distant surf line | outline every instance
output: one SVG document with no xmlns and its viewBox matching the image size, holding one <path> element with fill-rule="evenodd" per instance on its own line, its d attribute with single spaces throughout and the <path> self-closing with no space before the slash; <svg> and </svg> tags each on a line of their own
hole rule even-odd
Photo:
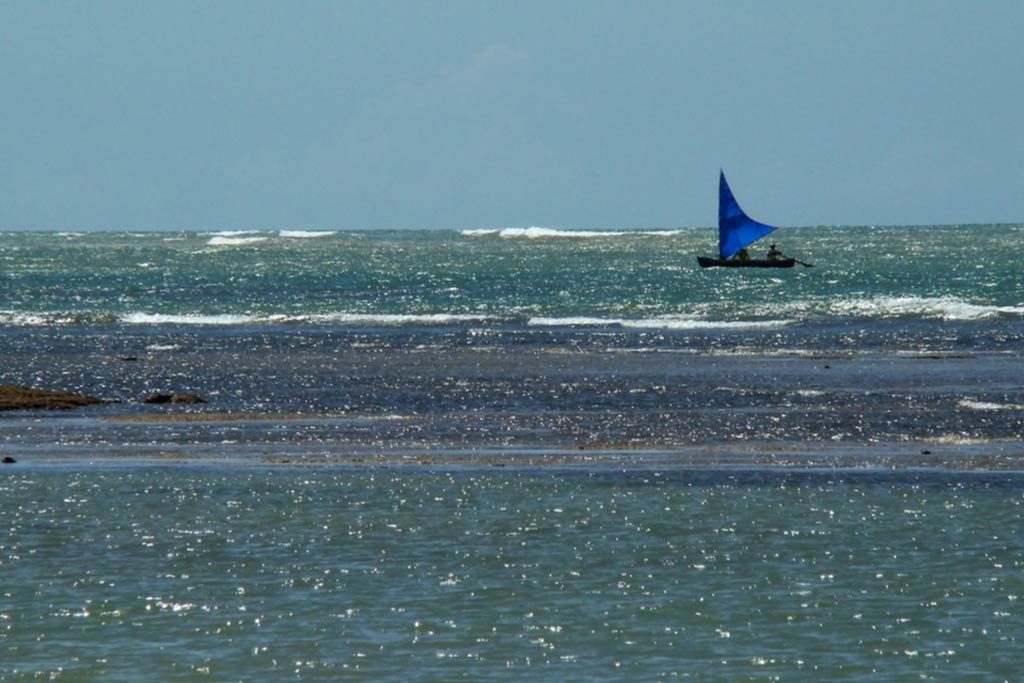
<svg viewBox="0 0 1024 683">
<path fill-rule="evenodd" d="M 458 231 L 461 235 L 469 237 L 482 237 L 495 236 L 506 239 L 536 239 L 559 238 L 584 239 L 626 237 L 642 236 L 671 237 L 681 233 L 682 229 L 646 230 L 587 230 L 557 229 L 533 226 L 525 228 L 477 229 L 466 229 Z"/>
<path fill-rule="evenodd" d="M 557 317 L 538 316 L 526 318 L 516 315 L 501 316 L 466 313 L 416 313 L 396 314 L 374 313 L 267 314 L 167 314 L 134 312 L 119 317 L 121 323 L 141 325 L 245 325 L 302 323 L 400 326 L 404 325 L 439 326 L 458 324 L 495 324 L 524 325 L 528 327 L 600 327 L 634 329 L 696 330 L 777 328 L 790 324 L 790 320 L 744 321 L 719 321 L 681 317 L 667 317 L 632 319 L 577 316 Z"/>
</svg>

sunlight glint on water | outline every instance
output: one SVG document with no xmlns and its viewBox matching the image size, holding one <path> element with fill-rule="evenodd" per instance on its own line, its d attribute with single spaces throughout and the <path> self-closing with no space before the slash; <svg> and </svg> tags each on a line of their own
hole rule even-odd
<svg viewBox="0 0 1024 683">
<path fill-rule="evenodd" d="M 764 675 L 821 679 L 936 680 L 975 675 L 1010 681 L 1017 665 L 1007 656 L 1021 639 L 1021 480 L 940 475 L 671 473 L 587 474 L 374 471 L 188 471 L 35 472 L 8 478 L 3 485 L 5 536 L 0 554 L 5 580 L 0 626 L 4 680 L 31 680 L 59 673 L 72 679 L 153 680 L 208 674 L 219 681 L 258 676 L 329 680 L 351 671 L 376 680 L 438 680 L 452 675 L 503 680 L 653 679 L 682 676 L 710 680 L 762 680 Z"/>
</svg>

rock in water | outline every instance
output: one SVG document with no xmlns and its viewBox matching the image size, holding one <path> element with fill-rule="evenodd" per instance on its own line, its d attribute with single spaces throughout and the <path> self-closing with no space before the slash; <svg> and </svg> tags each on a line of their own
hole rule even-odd
<svg viewBox="0 0 1024 683">
<path fill-rule="evenodd" d="M 193 404 L 206 403 L 206 401 L 197 395 L 189 393 L 176 393 L 172 394 L 156 393 L 143 400 L 143 402 L 149 404 L 162 404 L 166 403 L 181 404 Z"/>
<path fill-rule="evenodd" d="M 55 390 L 36 389 L 18 385 L 0 385 L 0 410 L 41 410 L 70 409 L 94 404 L 103 403 L 102 399 L 63 391 Z"/>
</svg>

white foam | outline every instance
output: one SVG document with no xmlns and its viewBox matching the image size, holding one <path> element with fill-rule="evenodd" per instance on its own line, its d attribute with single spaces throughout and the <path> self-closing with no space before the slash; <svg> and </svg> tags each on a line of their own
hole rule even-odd
<svg viewBox="0 0 1024 683">
<path fill-rule="evenodd" d="M 526 228 L 485 229 L 463 230 L 459 232 L 465 236 L 488 236 L 497 235 L 505 239 L 537 239 L 560 238 L 583 239 L 624 237 L 641 236 L 674 236 L 680 234 L 680 230 L 582 230 L 575 230 L 557 229 L 533 226 Z"/>
<path fill-rule="evenodd" d="M 260 321 L 260 317 L 254 315 L 234 314 L 160 314 L 136 312 L 126 314 L 120 318 L 121 322 L 128 324 L 171 324 L 194 325 L 222 325 L 251 324 Z"/>
<path fill-rule="evenodd" d="M 1024 410 L 1024 405 L 1018 404 L 1003 404 L 991 402 L 979 401 L 968 399 L 963 399 L 958 402 L 961 407 L 973 410 L 986 411 L 1015 410 Z"/>
<path fill-rule="evenodd" d="M 771 329 L 783 327 L 792 324 L 792 320 L 781 319 L 777 320 L 745 321 L 713 321 L 692 319 L 668 320 L 652 319 L 654 320 L 628 321 L 625 327 L 681 329 Z"/>
<path fill-rule="evenodd" d="M 279 230 L 279 236 L 283 238 L 296 239 L 315 238 L 319 238 L 336 235 L 338 231 L 315 231 L 293 230 Z"/>
<path fill-rule="evenodd" d="M 836 315 L 846 315 L 884 318 L 906 316 L 916 316 L 949 320 L 977 320 L 991 318 L 1003 315 L 1024 315 L 1024 306 L 997 306 L 971 303 L 954 297 L 874 297 L 870 298 L 849 299 L 833 302 L 829 305 L 829 313 Z"/>
<path fill-rule="evenodd" d="M 8 310 L 0 311 L 0 324 L 15 326 L 37 326 L 53 324 L 64 324 L 74 322 L 74 320 L 71 316 L 55 313 L 43 313 L 21 312 Z"/>
<path fill-rule="evenodd" d="M 528 326 L 586 326 L 595 327 L 614 326 L 633 329 L 670 329 L 674 330 L 705 329 L 749 329 L 776 328 L 791 324 L 791 320 L 739 321 L 717 321 L 694 318 L 672 317 L 667 316 L 643 319 L 605 318 L 575 316 L 577 317 L 534 317 L 529 319 Z"/>
<path fill-rule="evenodd" d="M 946 434 L 927 440 L 930 442 L 945 445 L 969 446 L 974 445 L 987 445 L 995 442 L 998 440 L 965 436 L 961 434 Z"/>
<path fill-rule="evenodd" d="M 236 236 L 213 236 L 206 244 L 213 246 L 247 246 L 267 241 L 269 237 L 263 236 L 252 236 L 248 237 Z"/>
<path fill-rule="evenodd" d="M 492 316 L 473 314 L 436 313 L 432 314 L 370 314 L 348 313 L 334 313 L 309 316 L 309 321 L 363 324 L 396 325 L 422 324 L 441 325 L 462 322 L 481 322 L 492 321 L 496 319 Z"/>
<path fill-rule="evenodd" d="M 612 319 L 585 317 L 533 317 L 528 320 L 528 325 L 533 326 L 602 326 L 617 325 L 621 324 L 621 320 L 617 319 Z"/>
<path fill-rule="evenodd" d="M 181 348 L 178 344 L 151 344 L 146 347 L 147 351 L 161 352 L 166 351 L 172 351 L 177 350 Z"/>
<path fill-rule="evenodd" d="M 258 234 L 261 231 L 255 230 L 226 230 L 222 231 L 211 232 L 212 235 L 224 237 L 237 237 L 241 236 Z"/>
<path fill-rule="evenodd" d="M 122 315 L 120 321 L 127 324 L 143 324 L 158 325 L 165 324 L 188 325 L 238 325 L 304 323 L 329 323 L 379 325 L 442 325 L 463 322 L 483 322 L 495 320 L 495 317 L 472 314 L 437 313 L 433 314 L 382 314 L 336 313 L 291 315 L 281 314 L 171 314 L 135 312 Z"/>
<path fill-rule="evenodd" d="M 49 311 L 43 312 L 0 310 L 0 325 L 23 326 L 68 325 L 87 323 L 112 323 L 115 319 L 114 314 L 91 311 Z"/>
</svg>

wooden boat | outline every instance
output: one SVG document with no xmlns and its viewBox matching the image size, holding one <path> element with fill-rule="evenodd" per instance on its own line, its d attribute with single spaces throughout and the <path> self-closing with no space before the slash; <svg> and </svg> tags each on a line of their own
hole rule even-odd
<svg viewBox="0 0 1024 683">
<path fill-rule="evenodd" d="M 775 227 L 755 221 L 745 214 L 734 197 L 723 172 L 720 172 L 719 203 L 719 257 L 698 256 L 698 262 L 701 268 L 716 267 L 745 268 L 792 268 L 796 262 L 809 267 L 813 265 L 791 257 L 785 257 L 772 244 L 767 257 L 763 259 L 752 259 L 746 256 L 746 247 L 777 229 Z"/>
<path fill-rule="evenodd" d="M 698 256 L 698 264 L 703 268 L 712 267 L 751 268 L 792 268 L 796 262 L 796 259 L 788 257 L 769 259 L 750 259 L 744 260 L 732 258 L 733 259 L 726 259 Z"/>
</svg>

